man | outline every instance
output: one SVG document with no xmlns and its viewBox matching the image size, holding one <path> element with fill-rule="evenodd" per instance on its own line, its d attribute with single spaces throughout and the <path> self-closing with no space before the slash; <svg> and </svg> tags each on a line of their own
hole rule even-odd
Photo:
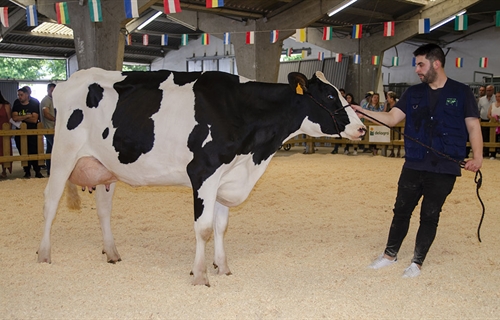
<svg viewBox="0 0 500 320">
<path fill-rule="evenodd" d="M 55 112 L 52 99 L 52 93 L 57 85 L 53 83 L 49 83 L 47 86 L 47 96 L 44 97 L 41 102 L 42 113 L 43 115 L 42 121 L 44 128 L 49 129 L 54 129 L 55 123 Z M 50 134 L 51 135 L 45 135 L 46 141 L 46 153 L 49 154 L 52 152 L 53 143 L 54 135 Z M 46 160 L 47 175 L 51 176 L 50 175 L 51 163 L 50 159 Z"/>
<path fill-rule="evenodd" d="M 15 121 L 20 121 L 27 124 L 27 129 L 36 129 L 39 121 L 39 103 L 38 105 L 34 99 L 30 99 L 29 91 L 24 87 L 19 89 L 18 90 L 18 99 L 14 102 L 12 110 L 12 119 Z M 32 166 L 35 172 L 35 177 L 39 178 L 43 178 L 37 160 L 28 161 L 28 166 L 23 167 L 25 172 L 24 178 L 30 178 L 31 176 L 30 167 Z M 38 154 L 37 143 L 37 135 L 30 135 L 28 138 L 28 154 Z M 20 142 L 20 136 L 15 136 L 16 145 L 21 155 Z"/>
<path fill-rule="evenodd" d="M 465 163 L 464 169 L 475 172 L 482 167 L 482 141 L 479 114 L 474 96 L 469 88 L 463 84 L 448 78 L 444 72 L 445 58 L 442 48 L 434 44 L 428 44 L 420 47 L 413 53 L 416 58 L 416 72 L 423 83 L 409 87 L 389 113 L 373 112 L 354 105 L 353 108 L 390 126 L 394 126 L 405 118 L 405 162 L 399 179 L 397 197 L 393 211 L 394 213 L 385 250 L 369 267 L 376 270 L 397 263 L 397 254 L 408 231 L 412 212 L 422 197 L 420 217 L 420 224 L 416 238 L 414 254 L 410 266 L 405 269 L 402 277 L 411 278 L 420 275 L 422 265 L 435 237 L 440 213 L 446 198 L 451 192 L 457 176 L 461 175 L 460 162 L 465 158 L 465 148 L 468 134 L 475 157 Z M 438 151 L 427 149 L 415 141 L 415 139 Z M 442 155 L 447 155 L 451 160 Z"/>
<path fill-rule="evenodd" d="M 482 96 L 478 101 L 478 106 L 481 118 L 481 122 L 489 122 L 488 113 L 490 107 L 492 103 L 496 102 L 495 94 L 495 90 L 493 85 L 487 85 L 486 88 L 486 95 Z M 482 131 L 483 141 L 490 142 L 489 135 L 490 127 L 482 127 Z M 491 156 L 488 148 L 483 148 L 483 157 Z M 495 159 L 493 156 L 491 159 Z"/>
<path fill-rule="evenodd" d="M 484 86 L 480 86 L 478 90 L 478 94 L 477 101 L 482 97 L 485 96 L 486 92 L 486 87 Z"/>
</svg>

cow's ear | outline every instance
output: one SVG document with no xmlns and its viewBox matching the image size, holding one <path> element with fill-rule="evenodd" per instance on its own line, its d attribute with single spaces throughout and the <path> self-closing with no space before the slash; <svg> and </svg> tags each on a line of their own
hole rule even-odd
<svg viewBox="0 0 500 320">
<path fill-rule="evenodd" d="M 289 73 L 288 78 L 289 83 L 292 88 L 297 94 L 301 95 L 305 92 L 307 92 L 307 80 L 306 76 L 301 73 L 296 72 L 293 72 Z"/>
</svg>

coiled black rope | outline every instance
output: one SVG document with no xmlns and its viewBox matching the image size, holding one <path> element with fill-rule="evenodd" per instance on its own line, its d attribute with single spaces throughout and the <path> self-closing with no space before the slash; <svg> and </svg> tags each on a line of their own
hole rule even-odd
<svg viewBox="0 0 500 320">
<path fill-rule="evenodd" d="M 450 157 L 450 156 L 439 151 L 433 148 L 410 136 L 406 135 L 398 129 L 392 127 L 368 115 L 363 112 L 356 110 L 356 112 L 388 128 L 393 131 L 394 131 L 408 139 L 413 141 L 441 156 L 446 159 L 454 162 L 459 164 L 461 168 L 465 168 L 465 161 L 459 161 Z M 482 242 L 480 235 L 480 231 L 484 217 L 485 213 L 485 207 L 479 193 L 479 190 L 482 184 L 482 174 L 479 169 L 476 173 L 474 181 L 476 184 L 476 193 L 479 201 L 482 207 L 482 212 L 480 220 L 477 231 L 478 242 Z"/>
</svg>

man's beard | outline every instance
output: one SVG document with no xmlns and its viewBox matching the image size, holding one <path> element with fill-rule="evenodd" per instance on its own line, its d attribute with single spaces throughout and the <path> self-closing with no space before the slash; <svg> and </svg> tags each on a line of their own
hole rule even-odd
<svg viewBox="0 0 500 320">
<path fill-rule="evenodd" d="M 422 82 L 427 83 L 431 83 L 435 81 L 437 77 L 437 73 L 431 66 L 426 74 L 424 74 L 422 79 L 421 80 Z"/>
</svg>

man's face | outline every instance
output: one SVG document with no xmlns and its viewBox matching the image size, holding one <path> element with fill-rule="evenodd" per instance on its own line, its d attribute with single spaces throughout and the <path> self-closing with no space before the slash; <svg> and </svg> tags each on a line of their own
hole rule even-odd
<svg viewBox="0 0 500 320">
<path fill-rule="evenodd" d="M 487 86 L 486 89 L 486 95 L 489 99 L 493 94 L 494 92 L 494 88 L 491 86 Z"/>
<path fill-rule="evenodd" d="M 23 92 L 24 91 L 18 91 L 17 96 L 18 94 L 18 98 L 21 103 L 25 103 L 29 101 L 29 96 L 28 94 Z"/>
<path fill-rule="evenodd" d="M 51 87 L 46 91 L 48 92 L 48 96 L 52 97 L 52 94 L 55 88 L 56 87 Z"/>
<path fill-rule="evenodd" d="M 486 92 L 486 88 L 484 87 L 480 87 L 479 90 L 479 95 L 480 97 L 484 96 Z"/>
<path fill-rule="evenodd" d="M 434 66 L 435 63 L 431 61 L 426 59 L 425 56 L 421 55 L 423 56 L 417 56 L 416 59 L 416 66 L 415 71 L 419 77 L 422 82 L 427 83 L 432 83 L 436 80 L 437 76 L 437 72 L 435 71 Z"/>
</svg>

